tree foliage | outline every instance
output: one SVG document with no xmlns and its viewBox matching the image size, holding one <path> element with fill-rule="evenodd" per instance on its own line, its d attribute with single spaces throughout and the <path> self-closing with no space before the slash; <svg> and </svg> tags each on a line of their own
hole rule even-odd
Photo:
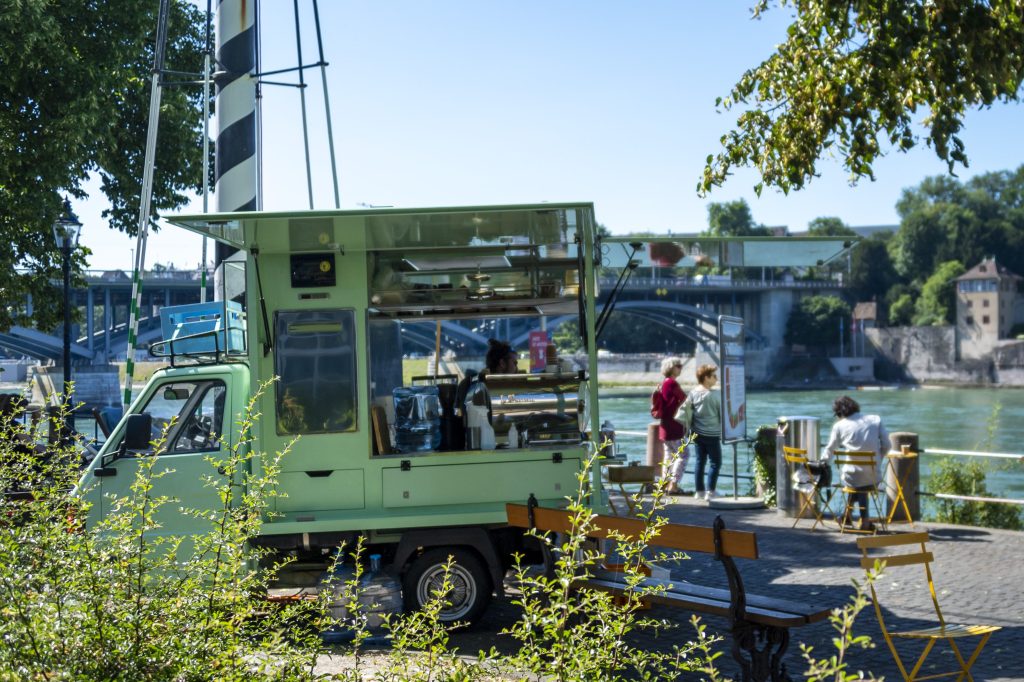
<svg viewBox="0 0 1024 682">
<path fill-rule="evenodd" d="M 808 234 L 812 236 L 849 236 L 856 237 L 857 233 L 846 225 L 839 217 L 818 217 L 808 223 Z"/>
<path fill-rule="evenodd" d="M 910 293 L 903 292 L 897 295 L 889 306 L 888 321 L 891 326 L 906 326 L 912 323 L 915 310 L 914 300 Z"/>
<path fill-rule="evenodd" d="M 763 225 L 754 222 L 750 208 L 745 199 L 740 199 L 730 202 L 713 202 L 708 205 L 708 229 L 702 234 L 719 237 L 770 236 L 770 230 Z"/>
<path fill-rule="evenodd" d="M 825 347 L 840 344 L 840 329 L 843 322 L 849 319 L 851 312 L 850 306 L 843 300 L 835 296 L 810 296 L 801 300 L 791 313 L 787 323 L 785 338 L 786 344 L 798 344 L 810 347 Z"/>
<path fill-rule="evenodd" d="M 955 322 L 956 307 L 955 298 L 955 283 L 954 279 L 965 272 L 964 266 L 958 261 L 953 260 L 941 264 L 922 286 L 921 297 L 915 302 L 915 315 L 913 324 L 919 326 L 951 324 Z"/>
<path fill-rule="evenodd" d="M 52 237 L 51 225 L 61 212 L 63 194 L 84 198 L 83 182 L 95 171 L 112 208 L 104 214 L 112 227 L 132 234 L 136 232 L 158 3 L 132 0 L 24 0 L 0 4 L 0 161 L 0 232 L 9 246 L 0 257 L 0 286 L 9 305 L 0 309 L 0 329 L 28 321 L 23 310 L 10 307 L 31 293 L 35 300 L 35 322 L 45 329 L 61 318 L 58 290 L 49 284 L 60 272 L 60 257 Z M 201 89 L 164 89 L 152 210 L 171 209 L 185 203 L 185 192 L 201 187 L 202 150 Z M 201 69 L 204 36 L 203 14 L 191 3 L 175 0 L 171 10 L 166 55 L 166 68 L 193 72 Z M 82 266 L 84 250 L 76 254 L 76 266 Z"/>
<path fill-rule="evenodd" d="M 1024 69 L 1024 13 L 1019 0 L 955 0 L 948 2 L 837 3 L 826 0 L 778 0 L 776 5 L 793 8 L 794 18 L 783 41 L 766 61 L 745 72 L 726 98 L 717 100 L 720 108 L 740 111 L 735 127 L 721 138 L 724 150 L 709 156 L 697 190 L 703 194 L 722 184 L 735 166 L 752 166 L 761 174 L 755 191 L 768 184 L 785 192 L 801 188 L 817 174 L 817 160 L 827 153 L 841 160 L 852 181 L 873 177 L 873 164 L 888 146 L 904 152 L 922 142 L 915 121 L 920 120 L 925 142 L 950 169 L 969 163 L 959 133 L 967 109 L 1019 100 Z M 759 0 L 753 11 L 755 18 L 768 9 L 771 0 Z"/>
<path fill-rule="evenodd" d="M 887 244 L 892 234 L 887 232 L 873 235 L 858 242 L 851 251 L 849 285 L 851 294 L 856 301 L 882 300 L 891 287 L 899 282 L 899 277 L 893 268 Z"/>
<path fill-rule="evenodd" d="M 924 281 L 943 262 L 957 260 L 971 268 L 987 256 L 997 255 L 1000 263 L 1016 273 L 1024 273 L 1024 165 L 1013 171 L 1003 171 L 983 174 L 964 182 L 944 176 L 926 178 L 917 188 L 905 189 L 896 207 L 901 219 L 901 225 L 892 243 L 893 264 L 898 273 L 909 280 Z"/>
</svg>

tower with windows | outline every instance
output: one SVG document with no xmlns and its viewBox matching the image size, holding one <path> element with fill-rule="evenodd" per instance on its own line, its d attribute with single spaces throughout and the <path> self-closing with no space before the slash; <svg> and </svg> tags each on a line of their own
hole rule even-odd
<svg viewBox="0 0 1024 682">
<path fill-rule="evenodd" d="M 1023 278 L 997 263 L 994 257 L 988 257 L 956 279 L 957 323 L 957 338 L 960 359 L 975 359 L 989 355 L 1000 339 L 1008 339 L 1015 322 L 1019 283 Z"/>
</svg>

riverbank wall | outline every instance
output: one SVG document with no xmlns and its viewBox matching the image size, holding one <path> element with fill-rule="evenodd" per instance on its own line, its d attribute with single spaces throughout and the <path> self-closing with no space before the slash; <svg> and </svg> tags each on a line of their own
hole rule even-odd
<svg viewBox="0 0 1024 682">
<path fill-rule="evenodd" d="M 999 342 L 989 357 L 977 359 L 963 360 L 957 358 L 956 329 L 952 326 L 872 328 L 864 332 L 876 360 L 876 376 L 880 381 L 906 383 L 932 383 L 989 386 L 1024 387 L 1024 341 L 1008 340 Z"/>
<path fill-rule="evenodd" d="M 663 379 L 660 370 L 661 362 L 668 354 L 623 354 L 598 357 L 599 375 L 602 384 L 643 385 L 658 385 Z M 745 360 L 745 373 L 748 386 L 752 388 L 771 386 L 776 369 L 785 358 L 776 350 L 747 350 Z M 704 352 L 699 352 L 694 356 L 682 356 L 683 366 L 680 377 L 683 385 L 692 385 L 695 381 L 696 368 L 702 364 L 718 364 L 711 356 Z"/>
</svg>

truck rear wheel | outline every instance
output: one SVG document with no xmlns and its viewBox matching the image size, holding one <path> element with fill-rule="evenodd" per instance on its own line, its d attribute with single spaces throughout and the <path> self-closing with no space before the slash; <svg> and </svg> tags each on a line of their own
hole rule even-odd
<svg viewBox="0 0 1024 682">
<path fill-rule="evenodd" d="M 415 559 L 404 576 L 402 585 L 405 609 L 409 611 L 421 609 L 444 586 L 446 565 L 450 555 L 453 559 L 448 578 L 450 588 L 446 596 L 446 604 L 440 613 L 440 620 L 447 623 L 459 621 L 477 622 L 491 601 L 492 585 L 485 566 L 476 553 L 462 548 L 434 548 L 426 551 Z"/>
</svg>

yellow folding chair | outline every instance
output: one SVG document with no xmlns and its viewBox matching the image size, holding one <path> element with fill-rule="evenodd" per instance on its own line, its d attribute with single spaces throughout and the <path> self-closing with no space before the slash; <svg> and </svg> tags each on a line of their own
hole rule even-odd
<svg viewBox="0 0 1024 682">
<path fill-rule="evenodd" d="M 847 496 L 842 516 L 838 517 L 840 532 L 863 532 L 876 533 L 878 528 L 887 529 L 885 513 L 880 504 L 879 489 L 877 470 L 876 453 L 869 451 L 851 451 L 837 450 L 833 452 L 837 468 L 841 469 L 843 465 L 852 465 L 868 471 L 870 480 L 876 481 L 873 485 L 868 485 L 856 487 L 842 484 L 839 490 Z M 872 524 L 870 529 L 864 530 L 850 527 L 844 522 L 850 518 L 854 503 L 853 494 L 867 493 L 869 497 L 869 512 L 872 503 L 879 512 L 878 523 Z"/>
<path fill-rule="evenodd" d="M 939 622 L 937 626 L 898 632 L 890 632 L 885 622 L 874 584 L 870 585 L 871 595 L 879 625 L 905 682 L 957 675 L 957 680 L 973 680 L 970 670 L 993 633 L 1000 630 L 1002 626 L 973 624 L 950 624 L 945 621 L 940 608 L 929 564 L 935 559 L 925 545 L 929 538 L 926 531 L 885 536 L 858 538 L 857 543 L 862 553 L 861 565 L 866 571 L 874 567 L 876 560 L 885 560 L 884 574 L 889 575 L 891 569 L 916 565 L 923 565 L 934 610 Z M 941 640 L 948 641 L 959 665 L 959 670 L 918 676 L 925 661 L 936 643 Z M 926 641 L 925 647 L 909 675 L 894 643 L 894 638 Z M 965 661 L 955 640 L 969 637 L 981 637 L 971 656 Z M 912 549 L 910 552 L 898 553 L 895 549 Z M 883 550 L 875 555 L 869 555 L 869 550 Z M 911 544 L 919 547 L 908 548 Z"/>
<path fill-rule="evenodd" d="M 824 495 L 821 488 L 819 475 L 812 471 L 810 467 L 810 461 L 807 456 L 807 450 L 788 446 L 783 446 L 785 460 L 795 467 L 802 467 L 807 473 L 813 484 L 813 490 L 803 497 L 801 507 L 791 528 L 795 528 L 804 515 L 805 510 L 811 509 L 815 519 L 810 530 L 814 530 L 820 523 L 824 528 L 824 511 L 828 509 L 831 495 L 830 488 L 828 495 Z"/>
</svg>

